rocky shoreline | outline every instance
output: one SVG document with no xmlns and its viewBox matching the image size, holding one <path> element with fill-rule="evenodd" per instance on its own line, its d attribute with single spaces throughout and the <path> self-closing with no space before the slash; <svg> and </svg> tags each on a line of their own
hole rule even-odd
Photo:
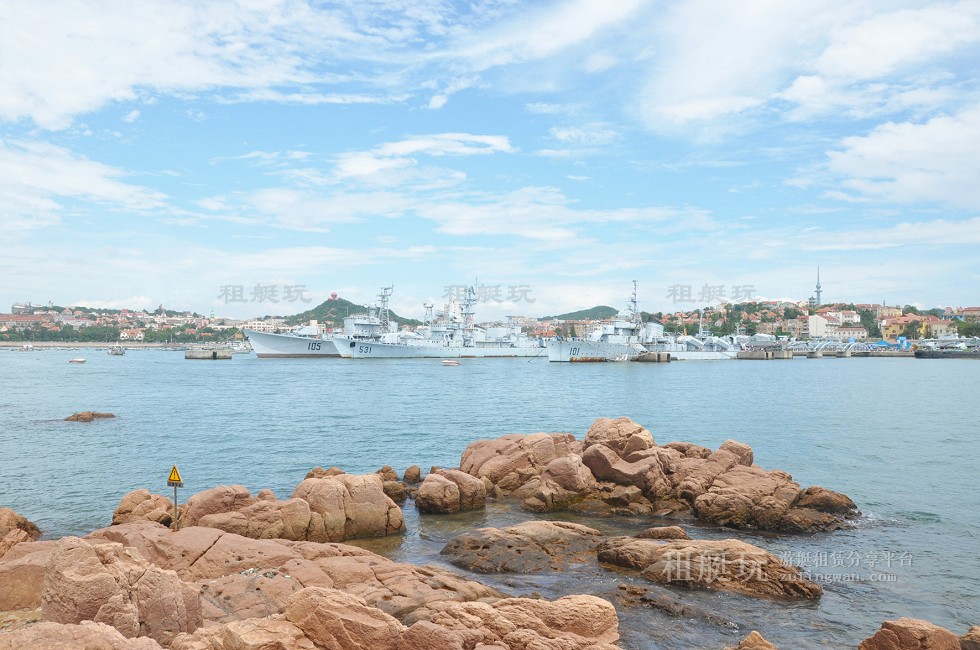
<svg viewBox="0 0 980 650">
<path fill-rule="evenodd" d="M 819 486 L 801 488 L 787 472 L 759 468 L 750 447 L 729 439 L 717 451 L 679 441 L 657 446 L 650 431 L 628 418 L 597 419 L 581 441 L 569 433 L 512 434 L 469 444 L 455 469 L 409 467 L 401 477 L 389 466 L 369 475 L 350 475 L 337 468 L 312 470 L 285 500 L 264 489 L 254 496 L 243 486 L 220 486 L 194 495 L 179 507 L 175 526 L 171 499 L 140 489 L 123 496 L 112 517 L 112 525 L 84 536 L 41 541 L 38 527 L 8 508 L 0 514 L 0 649 L 93 647 L 188 650 L 359 648 L 514 648 L 607 649 L 621 646 L 618 608 L 647 607 L 695 621 L 712 621 L 718 614 L 686 603 L 679 595 L 688 592 L 730 593 L 770 603 L 772 607 L 818 601 L 823 589 L 797 568 L 743 539 L 698 539 L 693 524 L 786 535 L 825 533 L 849 527 L 860 512 L 847 496 Z M 482 527 L 457 533 L 441 550 L 448 568 L 400 563 L 345 541 L 404 535 L 406 528 L 402 505 L 407 504 L 431 516 L 483 511 L 490 502 L 514 504 L 537 518 L 504 528 Z M 615 594 L 565 593 L 550 600 L 532 593 L 518 596 L 479 576 L 558 576 L 577 567 L 624 577 Z M 961 637 L 924 621 L 890 620 L 860 645 L 864 650 L 915 648 L 980 649 L 980 626 Z M 648 528 L 634 536 L 610 535 L 584 524 L 561 520 L 562 516 L 627 517 L 679 523 Z M 754 631 L 736 646 L 743 649 L 775 647 Z"/>
</svg>

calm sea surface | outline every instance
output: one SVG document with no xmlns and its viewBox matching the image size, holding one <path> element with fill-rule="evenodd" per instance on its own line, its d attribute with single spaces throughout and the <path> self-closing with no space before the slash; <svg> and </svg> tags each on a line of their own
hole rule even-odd
<svg viewBox="0 0 980 650">
<path fill-rule="evenodd" d="M 628 415 L 651 430 L 658 444 L 682 439 L 715 448 L 730 437 L 753 446 L 758 465 L 788 470 L 801 485 L 822 485 L 851 495 L 864 514 L 856 529 L 814 536 L 762 536 L 695 526 L 692 536 L 710 538 L 736 536 L 766 548 L 810 572 L 826 586 L 818 604 L 780 604 L 715 593 L 672 592 L 680 601 L 716 615 L 711 620 L 674 618 L 654 609 L 620 607 L 624 648 L 722 647 L 756 628 L 780 647 L 854 647 L 887 619 L 909 616 L 933 621 L 961 634 L 980 621 L 980 465 L 980 362 L 880 358 L 652 364 L 550 364 L 545 360 L 463 360 L 460 367 L 443 367 L 438 360 L 260 360 L 241 354 L 228 362 L 185 361 L 181 352 L 140 349 L 115 358 L 98 349 L 26 351 L 0 350 L 0 506 L 10 507 L 37 523 L 48 537 L 83 534 L 108 524 L 121 496 L 138 487 L 172 495 L 165 482 L 171 466 L 177 463 L 185 485 L 180 498 L 219 485 L 241 483 L 254 492 L 269 487 L 285 499 L 313 466 L 338 466 L 354 474 L 374 471 L 382 465 L 456 466 L 468 442 L 514 432 L 569 431 L 581 438 L 596 417 Z M 500 503 L 481 513 L 450 517 L 421 517 L 406 507 L 409 530 L 405 537 L 361 543 L 400 561 L 440 563 L 439 550 L 458 531 L 482 525 L 507 525 L 532 517 Z M 618 584 L 643 580 L 585 567 L 560 575 L 476 577 L 516 595 L 537 592 L 550 598 L 566 593 L 616 594 Z M 649 519 L 579 520 L 612 533 L 631 533 L 652 524 Z M 61 421 L 79 410 L 112 411 L 118 418 L 86 424 Z M 84 366 L 66 363 L 74 355 L 88 358 Z"/>
</svg>

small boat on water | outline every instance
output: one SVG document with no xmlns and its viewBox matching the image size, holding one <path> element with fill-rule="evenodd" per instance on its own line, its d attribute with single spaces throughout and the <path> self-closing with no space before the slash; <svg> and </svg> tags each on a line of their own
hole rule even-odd
<svg viewBox="0 0 980 650">
<path fill-rule="evenodd" d="M 120 356 L 125 354 L 125 350 L 122 346 L 117 344 L 117 345 L 110 346 L 107 350 L 107 354 L 114 356 Z"/>
<path fill-rule="evenodd" d="M 68 363 L 77 364 L 81 364 L 86 362 L 86 358 L 76 357 L 78 358 L 73 358 L 68 360 Z"/>
<path fill-rule="evenodd" d="M 457 361 L 452 359 L 444 359 L 441 363 L 445 366 L 458 366 L 461 364 Z"/>
</svg>

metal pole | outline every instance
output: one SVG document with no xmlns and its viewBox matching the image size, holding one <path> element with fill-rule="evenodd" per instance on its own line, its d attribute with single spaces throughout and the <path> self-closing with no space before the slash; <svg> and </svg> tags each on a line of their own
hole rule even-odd
<svg viewBox="0 0 980 650">
<path fill-rule="evenodd" d="M 178 514 L 177 491 L 177 487 L 178 486 L 174 485 L 174 516 L 173 529 L 177 531 Z"/>
</svg>

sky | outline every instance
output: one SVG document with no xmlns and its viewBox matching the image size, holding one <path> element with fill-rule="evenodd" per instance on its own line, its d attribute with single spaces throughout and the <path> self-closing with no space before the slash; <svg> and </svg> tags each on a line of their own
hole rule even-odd
<svg viewBox="0 0 980 650">
<path fill-rule="evenodd" d="M 248 0 L 105 2 L 0 0 L 0 312 L 13 303 L 179 309 L 236 317 L 298 313 L 335 294 L 360 304 L 372 302 L 382 286 L 393 286 L 392 307 L 403 316 L 420 318 L 426 301 L 440 306 L 467 285 L 479 286 L 478 321 L 510 314 L 541 316 L 602 304 L 625 308 L 635 281 L 641 310 L 685 311 L 732 298 L 804 300 L 812 295 L 819 265 L 824 301 L 881 302 L 927 307 L 980 305 L 980 2 L 693 0 L 658 1 L 366 0 L 309 3 L 301 0 Z"/>
</svg>

